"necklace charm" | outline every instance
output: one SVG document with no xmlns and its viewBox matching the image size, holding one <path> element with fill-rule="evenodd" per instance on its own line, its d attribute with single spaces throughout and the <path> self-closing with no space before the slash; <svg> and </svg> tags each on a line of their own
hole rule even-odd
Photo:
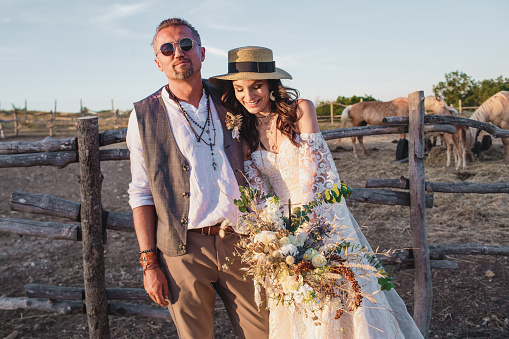
<svg viewBox="0 0 509 339">
<path fill-rule="evenodd" d="M 217 163 L 215 162 L 213 150 L 216 140 L 216 129 L 213 122 L 213 119 L 210 107 L 210 96 L 206 87 L 205 83 L 202 83 L 207 101 L 207 117 L 203 127 L 198 124 L 184 109 L 177 98 L 170 89 L 168 84 L 166 87 L 170 97 L 176 104 L 179 110 L 184 117 L 188 123 L 197 140 L 196 145 L 199 148 L 202 140 L 204 144 L 209 146 L 211 151 L 212 165 L 213 169 L 216 170 Z M 208 136 L 208 143 L 202 138 L 205 131 Z M 193 123 L 201 131 L 199 135 L 193 126 Z M 213 132 L 213 141 L 211 135 L 211 128 Z"/>
</svg>

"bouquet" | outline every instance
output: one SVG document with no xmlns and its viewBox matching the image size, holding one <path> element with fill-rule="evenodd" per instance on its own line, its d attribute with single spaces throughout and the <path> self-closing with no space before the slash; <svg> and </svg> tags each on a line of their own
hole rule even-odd
<svg viewBox="0 0 509 339">
<path fill-rule="evenodd" d="M 285 305 L 293 311 L 297 309 L 310 315 L 319 324 L 319 311 L 325 307 L 331 307 L 336 320 L 345 312 L 353 312 L 360 306 L 364 297 L 374 300 L 370 295 L 363 292 L 359 280 L 376 276 L 382 289 L 390 290 L 394 285 L 374 254 L 369 252 L 367 248 L 350 244 L 351 238 L 338 236 L 338 232 L 344 227 L 317 217 L 314 209 L 318 206 L 327 207 L 340 202 L 343 197 L 348 197 L 353 191 L 342 183 L 341 186 L 335 185 L 332 190 L 328 190 L 306 205 L 296 208 L 287 216 L 283 216 L 283 209 L 278 197 L 273 194 L 265 194 L 253 188 L 239 187 L 241 194 L 240 199 L 234 201 L 241 214 L 238 221 L 237 230 L 245 235 L 239 243 L 238 255 L 246 265 L 246 273 L 253 276 L 255 287 L 255 300 L 259 308 L 262 303 L 262 288 L 270 302 L 266 305 L 269 309 L 278 305 Z"/>
</svg>

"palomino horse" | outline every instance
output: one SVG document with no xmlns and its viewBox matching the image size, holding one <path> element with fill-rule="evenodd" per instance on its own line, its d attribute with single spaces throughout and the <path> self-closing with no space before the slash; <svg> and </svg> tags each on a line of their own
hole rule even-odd
<svg viewBox="0 0 509 339">
<path fill-rule="evenodd" d="M 491 123 L 503 129 L 509 129 L 509 91 L 501 91 L 491 97 L 487 100 L 471 115 L 470 119 Z M 472 147 L 476 139 L 478 131 L 477 129 L 469 127 L 467 135 L 467 143 L 469 147 Z M 509 138 L 501 138 L 504 147 L 505 155 L 505 160 L 509 162 Z"/>
<path fill-rule="evenodd" d="M 347 127 L 348 117 L 351 117 L 353 127 L 369 125 L 382 125 L 382 119 L 391 116 L 408 116 L 409 109 L 408 106 L 408 98 L 400 97 L 388 102 L 366 101 L 357 103 L 346 107 L 343 111 L 341 121 L 341 128 Z M 425 97 L 425 111 L 432 111 L 436 114 L 443 115 L 450 115 L 449 108 L 443 99 L 432 97 Z M 369 155 L 363 144 L 363 136 L 357 137 L 364 154 Z M 357 152 L 355 144 L 356 137 L 352 137 L 353 151 L 355 156 L 357 157 Z M 400 138 L 404 138 L 404 134 L 402 134 Z"/>
<path fill-rule="evenodd" d="M 454 134 L 444 133 L 439 133 L 446 147 L 447 161 L 446 166 L 449 167 L 450 165 L 450 161 L 451 145 L 455 145 L 454 146 L 453 152 L 456 166 L 456 170 L 458 170 L 461 164 L 463 169 L 467 168 L 466 167 L 466 151 L 467 147 L 466 138 L 467 128 L 462 125 L 453 125 L 456 127 L 456 131 Z"/>
</svg>

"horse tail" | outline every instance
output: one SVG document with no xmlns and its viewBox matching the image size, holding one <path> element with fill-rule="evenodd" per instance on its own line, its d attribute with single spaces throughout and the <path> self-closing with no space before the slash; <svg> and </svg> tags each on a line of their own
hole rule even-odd
<svg viewBox="0 0 509 339">
<path fill-rule="evenodd" d="M 347 124 L 349 116 L 350 111 L 352 106 L 350 105 L 343 110 L 341 118 L 341 124 L 340 128 L 345 128 Z"/>
<path fill-rule="evenodd" d="M 476 141 L 477 141 L 479 130 L 473 127 L 466 127 L 466 143 L 468 148 L 469 148 L 473 147 Z M 480 113 L 479 108 L 470 116 L 470 119 L 474 120 L 481 121 Z"/>
</svg>

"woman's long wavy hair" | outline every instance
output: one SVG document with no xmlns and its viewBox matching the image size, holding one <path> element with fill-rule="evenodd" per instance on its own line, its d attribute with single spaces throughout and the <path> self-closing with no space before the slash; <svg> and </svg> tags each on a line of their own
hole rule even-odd
<svg viewBox="0 0 509 339">
<path fill-rule="evenodd" d="M 296 141 L 297 131 L 297 122 L 300 118 L 302 114 L 298 108 L 297 103 L 299 96 L 299 92 L 295 89 L 283 86 L 280 79 L 268 79 L 269 89 L 269 93 L 272 91 L 276 101 L 269 100 L 270 104 L 271 113 L 277 113 L 276 127 L 283 135 L 287 136 L 294 145 L 299 146 Z M 225 81 L 222 91 L 222 96 L 221 100 L 224 106 L 236 115 L 241 114 L 243 118 L 240 134 L 247 143 L 251 153 L 258 149 L 258 147 L 265 149 L 265 147 L 260 141 L 257 125 L 259 121 L 254 114 L 249 113 L 246 109 L 236 98 L 232 81 Z"/>
</svg>

